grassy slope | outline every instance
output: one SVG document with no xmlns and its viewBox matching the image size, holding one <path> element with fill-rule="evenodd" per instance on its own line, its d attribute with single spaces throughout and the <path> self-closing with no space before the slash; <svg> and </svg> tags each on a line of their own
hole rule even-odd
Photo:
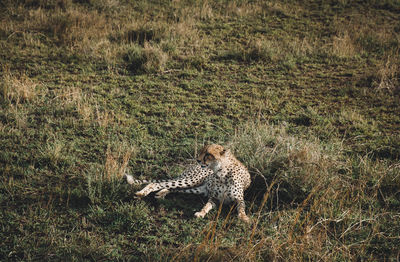
<svg viewBox="0 0 400 262">
<path fill-rule="evenodd" d="M 394 258 L 399 256 L 400 158 L 399 53 L 400 7 L 397 1 L 293 1 L 218 2 L 166 1 L 58 1 L 10 1 L 1 4 L 0 57 L 2 68 L 0 126 L 0 148 L 1 260 L 84 259 L 104 260 L 145 259 L 174 259 L 295 260 L 312 259 L 331 260 Z M 132 189 L 120 180 L 126 167 L 137 177 L 162 178 L 175 176 L 201 145 L 210 141 L 229 145 L 250 169 L 255 181 L 246 198 L 249 212 L 256 223 L 249 227 L 230 217 L 228 207 L 212 212 L 205 220 L 194 220 L 193 214 L 205 201 L 195 196 L 170 195 L 166 200 L 134 200 Z"/>
</svg>

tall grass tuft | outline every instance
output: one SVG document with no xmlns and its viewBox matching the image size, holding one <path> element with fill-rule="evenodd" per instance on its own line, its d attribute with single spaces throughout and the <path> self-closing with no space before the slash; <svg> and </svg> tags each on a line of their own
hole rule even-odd
<svg viewBox="0 0 400 262">
<path fill-rule="evenodd" d="M 400 85 L 399 87 L 400 81 L 399 82 L 400 76 L 400 67 L 397 60 L 394 58 L 398 56 L 399 55 L 389 55 L 386 60 L 382 61 L 382 62 L 377 72 L 378 81 L 377 82 L 377 89 L 382 89 L 387 90 L 391 92 L 396 91 L 400 91 Z"/>
<path fill-rule="evenodd" d="M 149 42 L 145 42 L 143 47 L 136 45 L 132 45 L 127 51 L 124 58 L 130 70 L 135 73 L 145 72 L 150 73 L 162 71 L 165 67 L 168 60 L 168 54 L 163 51 L 158 45 L 154 44 L 150 44 Z"/>
<path fill-rule="evenodd" d="M 104 158 L 104 162 L 103 166 L 95 165 L 90 166 L 86 173 L 87 187 L 87 194 L 92 203 L 96 203 L 108 196 L 110 201 L 119 194 L 122 189 L 121 184 L 123 175 L 126 171 L 129 160 L 135 156 L 137 152 L 136 147 L 128 142 L 124 141 L 120 141 L 113 141 L 108 144 Z"/>
<path fill-rule="evenodd" d="M 271 181 L 273 177 L 279 176 L 280 180 L 284 180 L 294 186 L 297 185 L 308 191 L 326 177 L 329 181 L 331 176 L 326 176 L 330 172 L 336 172 L 340 167 L 340 154 L 343 150 L 340 143 L 325 145 L 315 137 L 299 138 L 289 134 L 287 126 L 283 125 L 279 125 L 275 126 L 259 122 L 249 122 L 240 127 L 230 141 L 230 146 L 255 174 L 261 175 L 268 180 Z"/>
<path fill-rule="evenodd" d="M 3 73 L 1 87 L 2 98 L 7 101 L 16 105 L 17 106 L 22 103 L 28 102 L 33 100 L 37 97 L 38 93 L 37 89 L 38 83 L 29 78 L 26 74 L 22 73 L 12 73 L 7 65 L 4 65 L 2 69 L 3 69 Z"/>
<path fill-rule="evenodd" d="M 332 53 L 337 56 L 342 58 L 345 57 L 353 57 L 356 53 L 357 48 L 356 47 L 354 43 L 354 41 L 351 37 L 349 32 L 347 31 L 345 31 L 341 33 L 333 38 L 332 45 Z"/>
</svg>

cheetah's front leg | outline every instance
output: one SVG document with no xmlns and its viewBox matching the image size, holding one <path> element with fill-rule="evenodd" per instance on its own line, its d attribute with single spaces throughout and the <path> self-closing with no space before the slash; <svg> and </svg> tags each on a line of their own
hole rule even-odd
<svg viewBox="0 0 400 262">
<path fill-rule="evenodd" d="M 207 203 L 205 205 L 201 210 L 201 211 L 195 213 L 195 217 L 199 218 L 203 218 L 211 209 L 215 207 L 215 204 L 210 198 Z"/>
<path fill-rule="evenodd" d="M 238 201 L 237 199 L 237 205 L 238 215 L 239 219 L 240 219 L 245 222 L 248 223 L 250 222 L 250 220 L 248 216 L 246 215 L 245 210 L 245 204 L 243 199 L 239 199 Z"/>
</svg>

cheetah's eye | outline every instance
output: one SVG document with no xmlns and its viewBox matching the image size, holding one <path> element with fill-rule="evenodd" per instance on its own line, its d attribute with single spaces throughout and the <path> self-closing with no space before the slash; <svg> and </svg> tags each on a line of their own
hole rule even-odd
<svg viewBox="0 0 400 262">
<path fill-rule="evenodd" d="M 215 160 L 215 157 L 212 155 L 208 153 L 205 155 L 205 161 L 211 161 Z"/>
</svg>

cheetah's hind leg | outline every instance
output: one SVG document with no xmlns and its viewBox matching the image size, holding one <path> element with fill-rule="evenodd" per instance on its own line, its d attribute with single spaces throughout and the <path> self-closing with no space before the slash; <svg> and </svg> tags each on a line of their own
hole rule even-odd
<svg viewBox="0 0 400 262">
<path fill-rule="evenodd" d="M 146 186 L 146 187 L 139 191 L 134 194 L 138 197 L 144 197 L 151 193 L 155 191 L 157 191 L 161 189 L 159 184 L 155 183 L 151 183 Z"/>
<path fill-rule="evenodd" d="M 188 193 L 199 194 L 205 196 L 209 195 L 208 194 L 205 183 L 201 185 L 196 187 L 190 188 L 183 188 L 167 189 L 163 189 L 156 193 L 155 197 L 163 199 L 166 195 L 172 192 L 175 193 Z"/>
<path fill-rule="evenodd" d="M 181 193 L 189 193 L 200 194 L 206 196 L 207 196 L 207 193 L 205 189 L 205 185 L 201 185 L 203 186 L 200 186 L 192 188 L 180 188 L 170 189 L 172 190 L 166 189 L 167 188 L 162 189 L 156 193 L 155 198 L 162 199 L 164 199 L 166 195 L 172 192 Z"/>
<path fill-rule="evenodd" d="M 162 189 L 156 193 L 155 198 L 162 199 L 164 199 L 166 195 L 170 193 L 170 190 L 166 189 Z"/>
</svg>

